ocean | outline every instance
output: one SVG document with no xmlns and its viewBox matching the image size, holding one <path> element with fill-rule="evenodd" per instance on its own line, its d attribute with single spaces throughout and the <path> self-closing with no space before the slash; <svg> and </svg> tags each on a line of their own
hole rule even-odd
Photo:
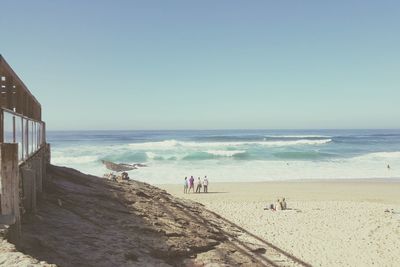
<svg viewBox="0 0 400 267">
<path fill-rule="evenodd" d="M 85 173 L 102 176 L 110 171 L 104 167 L 100 160 L 107 160 L 119 163 L 144 163 L 148 166 L 128 172 L 131 178 L 152 184 L 173 183 L 182 183 L 184 176 L 204 177 L 206 174 L 211 182 L 233 182 L 305 179 L 333 179 L 400 178 L 400 130 L 189 130 L 178 131 L 48 131 L 46 140 L 51 144 L 53 164 L 75 168 Z"/>
</svg>

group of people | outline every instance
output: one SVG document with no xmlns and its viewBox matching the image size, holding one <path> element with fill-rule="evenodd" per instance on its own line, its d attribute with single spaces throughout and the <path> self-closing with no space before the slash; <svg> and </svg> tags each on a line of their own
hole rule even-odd
<svg viewBox="0 0 400 267">
<path fill-rule="evenodd" d="M 203 192 L 206 193 L 208 193 L 208 186 L 209 184 L 207 176 L 204 177 L 202 181 L 200 177 L 198 177 L 196 184 L 196 192 L 195 189 L 195 179 L 192 175 L 189 179 L 186 177 L 185 176 L 184 183 L 184 192 L 185 194 L 190 193 L 191 189 L 193 192 L 194 193 L 201 193 L 201 189 L 203 188 Z"/>
<path fill-rule="evenodd" d="M 276 202 L 269 205 L 270 206 L 263 209 L 265 210 L 274 210 L 272 211 L 286 210 L 287 208 L 287 204 L 285 200 L 285 198 L 281 198 L 283 199 L 277 199 L 277 201 Z"/>
<path fill-rule="evenodd" d="M 127 172 L 123 171 L 125 172 L 123 172 L 119 175 L 114 174 L 113 172 L 104 174 L 103 177 L 113 181 L 118 181 L 118 182 L 122 181 L 126 181 L 130 179 L 130 178 Z"/>
</svg>

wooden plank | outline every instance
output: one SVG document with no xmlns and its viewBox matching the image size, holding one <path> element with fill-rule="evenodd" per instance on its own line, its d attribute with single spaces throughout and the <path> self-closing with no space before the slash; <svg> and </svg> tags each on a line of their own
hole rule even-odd
<svg viewBox="0 0 400 267">
<path fill-rule="evenodd" d="M 18 144 L 1 143 L 0 146 L 0 173 L 1 195 L 1 215 L 11 215 L 15 217 L 15 222 L 10 229 L 10 241 L 17 243 L 19 239 L 21 231 L 20 216 L 20 211 L 19 202 L 20 198 L 19 193 L 19 176 L 18 153 Z"/>
<path fill-rule="evenodd" d="M 4 113 L 2 109 L 0 107 L 0 143 L 3 143 L 4 141 Z"/>
<path fill-rule="evenodd" d="M 16 143 L 16 118 L 14 114 L 12 118 L 13 128 L 13 143 Z"/>
<path fill-rule="evenodd" d="M 40 104 L 37 100 L 18 76 L 13 70 L 3 57 L 0 54 L 0 75 L 12 77 L 15 83 L 15 85 L 20 86 L 24 90 L 27 95 L 28 98 L 32 100 L 35 104 L 40 106 Z M 23 115 L 28 115 L 24 113 Z"/>
<path fill-rule="evenodd" d="M 28 126 L 29 128 L 29 121 L 27 120 L 23 120 L 25 121 L 24 134 L 24 138 L 25 144 L 24 142 L 25 148 L 24 147 L 25 154 L 24 159 L 26 160 L 29 156 L 29 131 Z"/>
<path fill-rule="evenodd" d="M 25 166 L 20 169 L 23 187 L 23 204 L 26 211 L 26 212 L 30 213 L 34 213 L 36 208 L 36 182 L 35 184 L 36 178 L 36 174 L 34 170 Z"/>
<path fill-rule="evenodd" d="M 35 157 L 33 166 L 34 166 L 36 174 L 36 186 L 37 194 L 40 195 L 43 191 L 43 186 L 42 167 L 42 157 L 40 151 Z"/>
<path fill-rule="evenodd" d="M 2 143 L 0 146 L 0 173 L 1 195 L 1 214 L 7 215 L 8 214 L 12 214 L 14 211 L 14 196 L 15 184 L 18 179 L 18 144 L 12 144 Z"/>
</svg>

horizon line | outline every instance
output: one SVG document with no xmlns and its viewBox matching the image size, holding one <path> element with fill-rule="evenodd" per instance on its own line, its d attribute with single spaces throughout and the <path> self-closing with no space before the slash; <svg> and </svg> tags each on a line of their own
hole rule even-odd
<svg viewBox="0 0 400 267">
<path fill-rule="evenodd" d="M 296 131 L 303 130 L 400 130 L 400 128 L 238 128 L 204 129 L 196 129 L 190 128 L 188 129 L 47 129 L 48 132 L 55 131 L 53 132 L 60 131 L 58 132 L 67 131 L 238 131 L 242 130 L 251 131 L 263 131 L 267 130 L 274 131 L 291 131 L 298 130 Z"/>
</svg>

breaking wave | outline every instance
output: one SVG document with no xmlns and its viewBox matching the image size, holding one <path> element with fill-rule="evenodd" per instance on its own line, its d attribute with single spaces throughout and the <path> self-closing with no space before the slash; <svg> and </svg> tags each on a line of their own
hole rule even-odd
<svg viewBox="0 0 400 267">
<path fill-rule="evenodd" d="M 242 150 L 231 151 L 219 150 L 208 150 L 207 153 L 218 156 L 229 157 L 236 156 L 234 155 L 246 153 L 246 151 Z"/>
<path fill-rule="evenodd" d="M 108 171 L 100 161 L 104 159 L 118 163 L 145 163 L 149 168 L 140 168 L 129 173 L 131 177 L 152 183 L 177 183 L 183 177 L 189 175 L 207 175 L 215 181 L 253 181 L 289 179 L 350 178 L 400 178 L 400 131 L 319 131 L 307 133 L 296 131 L 286 131 L 281 135 L 266 131 L 253 131 L 245 132 L 232 130 L 219 133 L 196 131 L 164 131 L 112 132 L 81 132 L 49 135 L 53 141 L 52 152 L 52 163 L 76 168 L 84 172 L 101 175 Z M 78 142 L 70 142 L 71 138 Z"/>
<path fill-rule="evenodd" d="M 272 146 L 276 147 L 283 146 L 308 145 L 320 145 L 328 143 L 332 141 L 332 139 L 324 139 L 312 140 L 308 139 L 290 140 L 285 141 L 281 140 L 277 141 L 259 141 L 237 142 L 195 142 L 185 141 L 169 140 L 152 142 L 136 143 L 132 143 L 128 146 L 133 149 L 168 149 L 180 147 L 186 148 L 207 147 L 233 147 L 249 145 L 253 145 Z"/>
</svg>

